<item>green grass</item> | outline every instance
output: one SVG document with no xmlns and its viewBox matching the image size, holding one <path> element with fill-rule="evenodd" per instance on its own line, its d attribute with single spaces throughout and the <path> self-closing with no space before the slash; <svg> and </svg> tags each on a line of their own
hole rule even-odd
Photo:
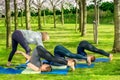
<svg viewBox="0 0 120 80">
<path fill-rule="evenodd" d="M 77 46 L 81 40 L 87 40 L 91 43 L 97 47 L 105 50 L 106 51 L 111 53 L 112 48 L 113 46 L 114 36 L 114 26 L 112 25 L 100 25 L 99 28 L 99 34 L 98 32 L 99 38 L 99 43 L 98 45 L 94 44 L 93 39 L 93 25 L 91 24 L 87 24 L 86 31 L 86 36 L 82 37 L 81 37 L 79 32 L 75 32 L 75 25 L 73 24 L 65 24 L 63 27 L 61 24 L 57 24 L 57 28 L 53 28 L 53 24 L 46 24 L 48 25 L 44 26 L 42 30 L 38 30 L 41 31 L 47 31 L 49 34 L 51 39 L 48 41 L 44 42 L 45 47 L 53 54 L 54 48 L 57 44 L 61 44 L 67 48 L 74 53 L 76 53 L 76 50 Z M 119 53 L 117 54 L 112 54 L 114 55 L 113 60 L 112 62 L 108 62 L 104 63 L 100 62 L 101 63 L 95 63 L 95 64 L 94 68 L 87 68 L 83 69 L 83 68 L 76 69 L 76 71 L 72 72 L 69 71 L 67 75 L 60 75 L 42 74 L 31 74 L 27 75 L 23 74 L 10 75 L 12 74 L 7 75 L 3 74 L 0 75 L 0 80 L 9 80 L 7 79 L 14 80 L 119 80 L 120 78 L 120 57 L 119 59 L 120 54 Z M 5 25 L 0 25 L 0 61 L 0 66 L 6 67 L 7 59 L 11 49 L 7 49 L 7 51 L 5 45 L 6 40 L 5 33 L 6 35 L 6 30 L 4 26 Z M 16 65 L 20 64 L 25 63 L 25 58 L 19 54 L 16 54 L 13 58 L 12 63 L 14 64 L 13 68 Z M 104 56 L 87 51 L 89 54 L 93 54 L 97 57 L 104 57 Z M 33 30 L 37 31 L 37 29 L 36 27 L 32 27 Z M 30 45 L 33 50 L 35 46 L 34 45 Z M 19 50 L 23 50 L 19 45 Z M 35 24 L 31 26 L 37 26 Z M 19 28 L 20 30 L 20 27 Z"/>
</svg>

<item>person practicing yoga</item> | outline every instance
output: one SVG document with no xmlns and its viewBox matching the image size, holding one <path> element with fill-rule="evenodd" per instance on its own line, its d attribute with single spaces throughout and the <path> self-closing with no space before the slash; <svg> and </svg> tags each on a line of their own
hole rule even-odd
<svg viewBox="0 0 120 80">
<path fill-rule="evenodd" d="M 71 58 L 77 59 L 81 59 L 86 60 L 86 61 L 88 64 L 88 65 L 92 64 L 90 63 L 95 60 L 95 57 L 93 56 L 84 56 L 80 54 L 75 54 L 71 52 L 71 51 L 61 45 L 57 45 L 54 49 L 54 55 L 57 57 L 65 58 L 66 60 L 66 57 Z M 52 63 L 55 64 L 57 63 Z"/>
<path fill-rule="evenodd" d="M 54 56 L 42 46 L 38 45 L 40 46 L 37 46 L 34 50 L 31 57 L 30 55 L 23 53 L 25 52 L 18 51 L 18 53 L 20 53 L 29 60 L 29 64 L 28 62 L 27 66 L 35 71 L 51 71 L 52 70 L 49 64 L 42 64 L 41 60 L 39 59 L 43 58 L 48 61 L 57 63 L 67 65 L 70 67 L 71 67 L 72 71 L 76 70 L 75 69 L 74 65 L 75 67 L 75 60 L 74 59 L 70 59 L 66 60 L 66 59 L 60 57 Z"/>
<path fill-rule="evenodd" d="M 20 44 L 22 47 L 22 49 L 23 47 L 26 52 L 26 54 L 30 55 L 31 49 L 29 46 L 29 44 L 33 44 L 40 45 L 44 47 L 42 40 L 43 41 L 49 40 L 49 36 L 47 32 L 36 32 L 29 30 L 15 30 L 12 35 L 12 50 L 9 55 L 8 60 L 7 66 L 10 66 L 11 64 L 12 59 L 17 49 L 18 44 Z"/>
<path fill-rule="evenodd" d="M 104 56 L 109 57 L 110 61 L 111 60 L 113 59 L 113 55 L 101 49 L 99 49 L 92 45 L 92 44 L 85 40 L 84 40 L 80 42 L 77 48 L 77 54 L 84 55 L 82 56 L 87 56 L 88 54 L 84 51 L 86 50 L 96 53 L 100 54 Z"/>
<path fill-rule="evenodd" d="M 103 50 L 97 48 L 91 44 L 87 41 L 84 40 L 80 42 L 77 48 L 77 54 L 75 54 L 70 51 L 61 45 L 57 45 L 54 50 L 54 55 L 58 57 L 62 57 L 65 58 L 66 57 L 73 58 L 87 60 L 85 61 L 89 64 L 88 65 L 92 64 L 90 63 L 95 61 L 95 56 L 91 55 L 89 55 L 84 51 L 87 50 L 91 51 L 97 53 L 98 53 L 102 55 L 106 56 L 110 58 L 111 61 L 112 59 L 112 54 L 110 54 L 106 52 Z"/>
</svg>

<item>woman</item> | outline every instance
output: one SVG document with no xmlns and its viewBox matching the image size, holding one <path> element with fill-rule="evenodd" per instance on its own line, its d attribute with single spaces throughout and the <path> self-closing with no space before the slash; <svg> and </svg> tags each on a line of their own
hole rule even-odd
<svg viewBox="0 0 120 80">
<path fill-rule="evenodd" d="M 15 30 L 12 35 L 12 50 L 9 55 L 8 60 L 7 66 L 10 66 L 11 64 L 12 59 L 17 49 L 18 44 L 20 44 L 22 47 L 22 49 L 23 47 L 26 52 L 26 54 L 30 55 L 30 54 L 31 48 L 30 50 L 29 44 L 33 44 L 40 45 L 44 47 L 42 40 L 43 41 L 49 40 L 49 34 L 48 36 L 47 32 L 43 32 L 39 33 L 41 32 L 36 32 L 29 30 Z"/>
</svg>

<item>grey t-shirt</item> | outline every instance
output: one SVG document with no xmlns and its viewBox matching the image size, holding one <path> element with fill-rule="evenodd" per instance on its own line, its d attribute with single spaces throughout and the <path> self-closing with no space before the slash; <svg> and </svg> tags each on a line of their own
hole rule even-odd
<svg viewBox="0 0 120 80">
<path fill-rule="evenodd" d="M 36 32 L 29 30 L 20 30 L 22 33 L 25 39 L 28 44 L 33 44 L 40 45 L 44 47 L 42 40 L 42 36 L 40 32 Z"/>
<path fill-rule="evenodd" d="M 41 66 L 41 62 L 40 57 L 38 54 L 38 52 L 36 48 L 33 50 L 33 53 L 31 57 L 30 62 L 36 66 L 39 67 Z"/>
</svg>

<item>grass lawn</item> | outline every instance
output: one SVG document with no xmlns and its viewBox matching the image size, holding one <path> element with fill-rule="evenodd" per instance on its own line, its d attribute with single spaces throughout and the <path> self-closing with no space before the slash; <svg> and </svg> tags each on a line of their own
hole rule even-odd
<svg viewBox="0 0 120 80">
<path fill-rule="evenodd" d="M 53 54 L 54 48 L 57 44 L 60 44 L 64 46 L 70 50 L 71 52 L 76 53 L 76 50 L 77 46 L 81 40 L 87 40 L 94 45 L 99 48 L 103 49 L 108 52 L 111 53 L 112 48 L 114 39 L 113 34 L 114 36 L 114 26 L 112 25 L 100 25 L 99 27 L 99 31 L 98 35 L 99 43 L 98 45 L 94 44 L 93 33 L 93 25 L 91 24 L 87 24 L 86 31 L 86 36 L 82 37 L 81 37 L 79 32 L 75 32 L 75 25 L 73 24 L 65 24 L 63 27 L 61 24 L 57 24 L 57 28 L 53 28 L 53 25 L 51 24 L 46 24 L 48 25 L 44 26 L 42 30 L 38 30 L 41 31 L 47 31 L 49 34 L 51 39 L 48 41 L 44 42 L 45 47 Z M 0 74 L 0 80 L 9 80 L 7 79 L 14 80 L 119 80 L 120 78 L 120 57 L 119 59 L 120 54 L 119 53 L 115 53 L 117 54 L 114 54 L 113 61 L 104 63 L 103 62 L 97 63 L 96 62 L 94 68 L 84 68 L 86 69 L 81 68 L 77 69 L 73 72 L 69 71 L 67 75 L 61 75 L 43 74 L 23 74 L 19 74 L 13 75 L 9 74 L 9 75 L 4 74 Z M 5 25 L 0 25 L 0 61 L 0 66 L 6 67 L 5 64 L 6 66 L 8 56 L 11 50 L 12 49 L 7 49 L 6 51 L 6 43 L 5 45 L 6 39 L 5 35 L 6 29 L 4 26 Z M 19 54 L 16 54 L 13 58 L 12 63 L 15 64 L 11 67 L 15 67 L 15 66 L 20 64 L 25 63 L 25 58 Z M 97 57 L 106 57 L 104 56 L 87 51 L 89 54 L 93 54 Z M 32 30 L 38 31 L 36 25 L 32 25 Z M 36 45 L 30 45 L 33 50 L 35 46 Z M 19 45 L 18 50 L 23 50 Z M 20 27 L 19 29 L 21 29 Z"/>
</svg>

